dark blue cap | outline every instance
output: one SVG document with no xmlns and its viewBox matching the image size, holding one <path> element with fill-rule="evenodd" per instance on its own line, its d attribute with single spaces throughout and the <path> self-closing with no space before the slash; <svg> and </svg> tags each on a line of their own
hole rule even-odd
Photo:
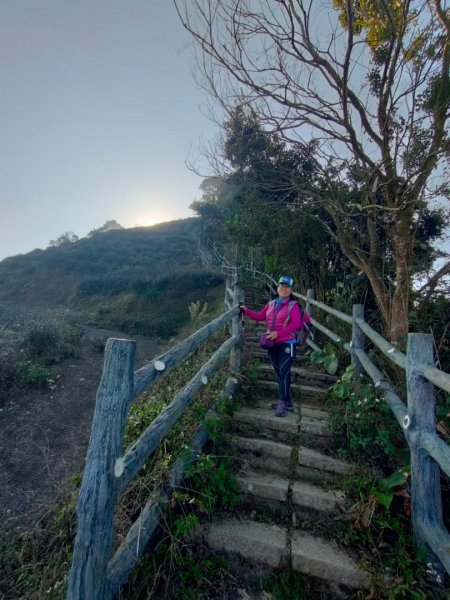
<svg viewBox="0 0 450 600">
<path fill-rule="evenodd" d="M 292 278 L 288 276 L 283 276 L 279 278 L 278 284 L 283 284 L 287 285 L 292 288 L 294 284 L 294 282 Z"/>
</svg>

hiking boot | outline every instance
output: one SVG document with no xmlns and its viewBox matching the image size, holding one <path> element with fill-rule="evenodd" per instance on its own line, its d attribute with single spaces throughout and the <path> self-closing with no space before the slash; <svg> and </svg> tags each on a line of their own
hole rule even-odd
<svg viewBox="0 0 450 600">
<path fill-rule="evenodd" d="M 293 412 L 295 411 L 295 408 L 293 404 L 291 403 L 284 403 L 285 409 L 286 411 Z M 276 402 L 271 404 L 271 408 L 274 410 L 276 410 L 280 401 Z"/>
<path fill-rule="evenodd" d="M 276 405 L 275 416 L 278 417 L 284 417 L 286 414 L 286 408 L 284 402 L 283 403 L 280 399 Z"/>
</svg>

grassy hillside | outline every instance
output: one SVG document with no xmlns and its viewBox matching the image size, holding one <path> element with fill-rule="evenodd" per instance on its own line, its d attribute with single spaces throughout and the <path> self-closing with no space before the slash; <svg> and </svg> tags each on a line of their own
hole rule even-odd
<svg viewBox="0 0 450 600">
<path fill-rule="evenodd" d="M 188 219 L 149 227 L 98 233 L 89 238 L 6 259 L 0 263 L 0 396 L 25 385 L 35 386 L 48 380 L 50 366 L 78 353 L 85 326 L 99 327 L 129 334 L 165 339 L 177 335 L 191 319 L 200 313 L 206 318 L 220 310 L 223 300 L 223 277 L 218 273 L 201 267 L 196 247 L 197 231 L 197 219 Z"/>
<path fill-rule="evenodd" d="M 90 324 L 139 334 L 166 337 L 174 334 L 189 317 L 189 306 L 192 301 L 213 302 L 220 292 L 217 288 L 223 279 L 215 273 L 201 268 L 196 248 L 196 233 L 198 220 L 186 219 L 150 227 L 118 230 L 96 234 L 73 243 L 69 242 L 43 250 L 36 250 L 27 254 L 8 258 L 0 263 L 0 302 L 4 307 L 14 305 L 38 308 L 66 308 L 84 315 Z"/>
</svg>

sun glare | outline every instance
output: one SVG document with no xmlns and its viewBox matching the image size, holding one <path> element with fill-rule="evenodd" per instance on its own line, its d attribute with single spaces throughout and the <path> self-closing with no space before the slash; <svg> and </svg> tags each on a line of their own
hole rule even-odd
<svg viewBox="0 0 450 600">
<path fill-rule="evenodd" d="M 135 227 L 149 227 L 160 223 L 169 220 L 161 214 L 153 214 L 151 215 L 145 215 L 138 217 L 135 221 Z"/>
<path fill-rule="evenodd" d="M 155 225 L 161 222 L 161 219 L 160 219 L 156 217 L 145 217 L 147 218 L 140 219 L 138 223 L 138 225 L 147 227 L 150 226 Z"/>
</svg>

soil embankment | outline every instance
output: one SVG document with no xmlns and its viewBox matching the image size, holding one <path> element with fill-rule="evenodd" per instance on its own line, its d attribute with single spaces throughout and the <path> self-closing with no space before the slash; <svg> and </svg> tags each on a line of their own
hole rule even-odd
<svg viewBox="0 0 450 600">
<path fill-rule="evenodd" d="M 128 338 L 119 332 L 89 328 L 82 337 L 80 357 L 66 360 L 52 368 L 52 382 L 41 389 L 26 391 L 8 400 L 0 410 L 0 453 L 2 466 L 0 470 L 0 520 L 6 528 L 24 529 L 29 528 L 48 504 L 57 497 L 72 475 L 82 473 L 89 439 L 96 394 L 102 372 L 103 358 L 102 346 L 108 337 Z M 164 350 L 156 340 L 137 339 L 137 369 Z"/>
</svg>

